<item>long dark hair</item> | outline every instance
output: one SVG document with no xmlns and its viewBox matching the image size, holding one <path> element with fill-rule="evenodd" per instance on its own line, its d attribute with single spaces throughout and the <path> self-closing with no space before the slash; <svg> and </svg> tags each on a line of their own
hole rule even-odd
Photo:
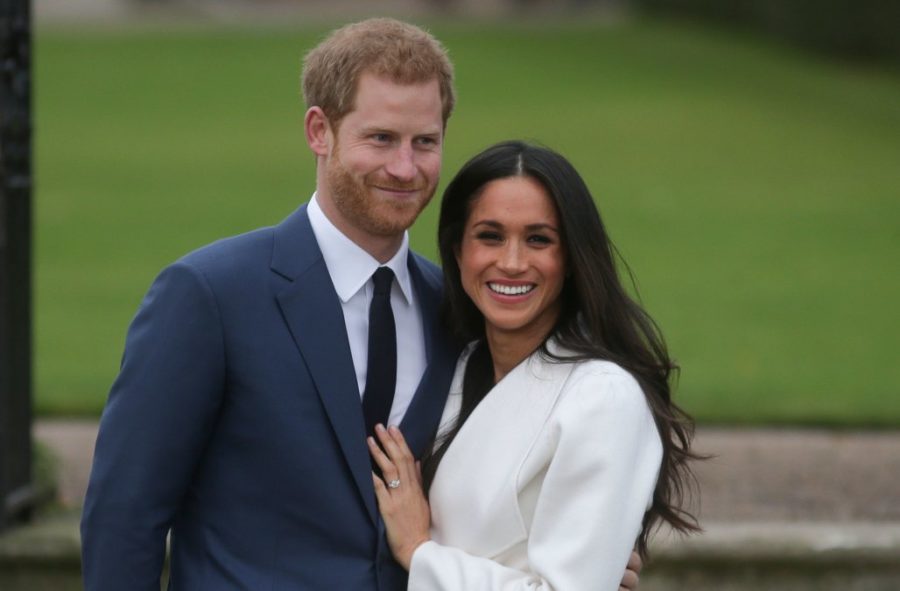
<svg viewBox="0 0 900 591">
<path fill-rule="evenodd" d="M 683 507 L 696 482 L 687 462 L 699 457 L 690 450 L 694 422 L 671 400 L 671 385 L 679 369 L 670 358 L 660 331 L 648 314 L 627 294 L 617 274 L 616 260 L 621 260 L 607 234 L 594 201 L 581 176 L 565 158 L 552 150 L 520 141 L 508 141 L 490 147 L 467 162 L 448 185 L 441 204 L 438 241 L 444 276 L 443 316 L 446 328 L 463 342 L 478 341 L 468 361 L 464 378 L 461 412 L 454 426 L 437 442 L 435 450 L 423 460 L 423 475 L 428 489 L 444 453 L 472 411 L 494 385 L 494 369 L 485 338 L 485 319 L 463 290 L 456 256 L 471 207 L 489 181 L 523 175 L 539 181 L 554 202 L 561 225 L 561 238 L 566 254 L 567 274 L 561 296 L 561 312 L 551 334 L 563 348 L 576 354 L 562 359 L 548 352 L 546 340 L 539 349 L 544 356 L 559 362 L 590 359 L 611 360 L 630 372 L 642 387 L 663 444 L 662 463 L 650 510 L 646 513 L 636 549 L 645 557 L 650 533 L 661 520 L 682 533 L 700 530 L 696 518 Z"/>
</svg>

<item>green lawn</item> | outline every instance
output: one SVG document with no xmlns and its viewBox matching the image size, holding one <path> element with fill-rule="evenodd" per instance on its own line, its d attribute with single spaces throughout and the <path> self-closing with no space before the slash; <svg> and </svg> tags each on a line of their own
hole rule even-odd
<svg viewBox="0 0 900 591">
<path fill-rule="evenodd" d="M 536 139 L 571 156 L 594 192 L 613 237 L 635 273 L 643 300 L 660 324 L 683 370 L 677 398 L 703 422 L 900 426 L 900 316 L 893 308 L 900 299 L 900 77 L 897 72 L 828 61 L 747 36 L 661 23 L 639 23 L 613 27 L 584 24 L 566 27 L 435 26 L 457 66 L 459 105 L 450 125 L 445 155 L 445 181 L 469 155 L 492 142 L 513 137 Z M 36 37 L 36 384 L 38 413 L 99 413 L 117 368 L 127 325 L 151 279 L 167 262 L 214 239 L 278 221 L 311 195 L 314 164 L 303 140 L 299 78 L 300 56 L 320 38 L 324 30 L 281 30 L 80 31 L 38 30 Z M 434 256 L 434 204 L 412 232 L 415 248 Z"/>
</svg>

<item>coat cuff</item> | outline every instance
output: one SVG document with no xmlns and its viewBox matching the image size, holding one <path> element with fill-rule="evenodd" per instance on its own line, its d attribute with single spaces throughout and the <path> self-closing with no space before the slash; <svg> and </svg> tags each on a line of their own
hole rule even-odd
<svg viewBox="0 0 900 591">
<path fill-rule="evenodd" d="M 438 580 L 438 565 L 440 564 L 441 546 L 432 540 L 430 540 L 419 545 L 413 553 L 410 564 L 409 578 L 407 591 L 428 591 L 440 588 Z"/>
</svg>

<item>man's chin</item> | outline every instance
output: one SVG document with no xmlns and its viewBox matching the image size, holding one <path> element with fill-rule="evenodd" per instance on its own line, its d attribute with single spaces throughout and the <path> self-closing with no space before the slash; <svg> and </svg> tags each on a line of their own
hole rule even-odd
<svg viewBox="0 0 900 591">
<path fill-rule="evenodd" d="M 382 210 L 381 221 L 378 225 L 379 233 L 385 236 L 393 236 L 401 233 L 409 229 L 414 223 L 423 208 L 419 202 L 401 205 L 397 205 L 391 204 L 391 207 Z"/>
</svg>

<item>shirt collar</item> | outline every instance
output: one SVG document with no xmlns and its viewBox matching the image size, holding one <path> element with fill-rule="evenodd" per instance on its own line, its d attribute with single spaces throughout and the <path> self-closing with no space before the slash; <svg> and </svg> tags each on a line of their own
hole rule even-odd
<svg viewBox="0 0 900 591">
<path fill-rule="evenodd" d="M 311 226 L 338 296 L 344 304 L 350 300 L 366 283 L 381 264 L 367 252 L 342 233 L 326 216 L 317 202 L 316 194 L 313 194 L 307 208 Z M 409 249 L 408 244 L 408 232 L 404 232 L 402 242 L 396 254 L 382 266 L 388 266 L 394 273 L 402 293 L 407 303 L 412 302 L 412 285 L 407 263 Z"/>
</svg>

